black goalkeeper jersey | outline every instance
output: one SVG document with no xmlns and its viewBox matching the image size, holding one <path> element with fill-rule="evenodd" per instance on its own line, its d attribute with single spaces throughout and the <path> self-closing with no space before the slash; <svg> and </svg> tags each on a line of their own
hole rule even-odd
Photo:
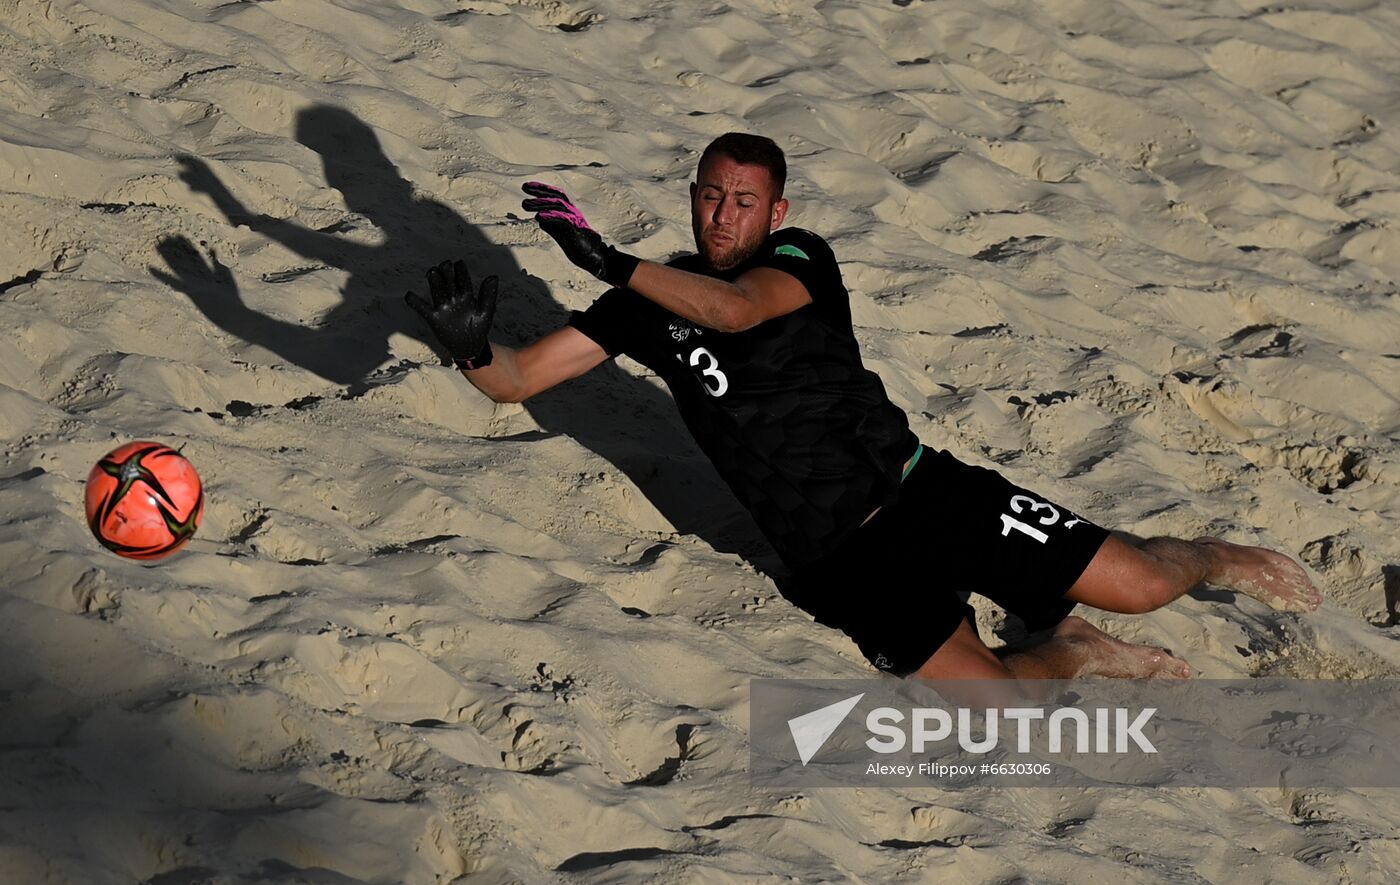
<svg viewBox="0 0 1400 885">
<path fill-rule="evenodd" d="M 730 281 L 756 267 L 775 267 L 801 280 L 813 302 L 742 332 L 726 333 L 698 326 L 628 289 L 611 289 L 583 312 L 573 312 L 570 323 L 614 356 L 622 352 L 656 373 L 667 385 L 691 434 L 789 567 L 804 565 L 830 551 L 862 523 L 869 513 L 896 498 L 903 465 L 919 445 L 903 411 L 889 400 L 878 376 L 863 367 L 853 332 L 849 301 L 833 251 L 822 238 L 804 229 L 786 228 L 773 232 L 752 259 L 725 272 L 710 271 L 696 254 L 669 261 L 670 266 Z"/>
</svg>

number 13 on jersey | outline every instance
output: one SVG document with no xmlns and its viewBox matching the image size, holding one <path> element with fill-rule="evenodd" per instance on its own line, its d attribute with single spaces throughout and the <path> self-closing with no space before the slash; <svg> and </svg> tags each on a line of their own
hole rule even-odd
<svg viewBox="0 0 1400 885">
<path fill-rule="evenodd" d="M 1061 515 L 1058 509 L 1052 504 L 1023 495 L 1015 495 L 1010 499 L 1009 506 L 1014 513 L 1034 517 L 1040 526 L 1050 527 L 1059 522 Z M 1008 536 L 1014 530 L 1026 535 L 1043 544 L 1048 541 L 1049 535 L 1043 530 L 1007 514 L 1001 514 L 1002 536 Z M 1081 521 L 1077 517 L 1063 524 L 1064 529 L 1071 529 Z"/>
</svg>

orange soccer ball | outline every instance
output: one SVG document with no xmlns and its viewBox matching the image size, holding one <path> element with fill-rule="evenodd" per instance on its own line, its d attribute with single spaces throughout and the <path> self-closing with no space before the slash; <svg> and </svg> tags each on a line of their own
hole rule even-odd
<svg viewBox="0 0 1400 885">
<path fill-rule="evenodd" d="M 86 513 L 90 530 L 101 544 L 121 556 L 134 559 L 159 559 L 171 554 L 185 544 L 196 530 L 203 510 L 202 482 L 193 465 L 178 452 L 162 444 L 142 441 L 126 444 L 109 453 L 93 467 L 86 484 Z"/>
</svg>

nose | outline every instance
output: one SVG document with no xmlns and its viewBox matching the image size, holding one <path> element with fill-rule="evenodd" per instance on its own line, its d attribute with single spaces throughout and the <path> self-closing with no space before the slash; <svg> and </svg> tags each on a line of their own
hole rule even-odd
<svg viewBox="0 0 1400 885">
<path fill-rule="evenodd" d="M 731 200 L 726 197 L 717 201 L 713 210 L 712 219 L 715 223 L 724 226 L 729 226 L 732 222 L 735 215 L 736 208 Z"/>
</svg>

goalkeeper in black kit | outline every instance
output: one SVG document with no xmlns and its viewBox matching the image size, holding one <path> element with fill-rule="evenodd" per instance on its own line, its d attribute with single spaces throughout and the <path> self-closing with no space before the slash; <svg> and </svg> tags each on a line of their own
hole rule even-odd
<svg viewBox="0 0 1400 885">
<path fill-rule="evenodd" d="M 464 262 L 446 262 L 428 271 L 429 299 L 410 292 L 406 300 L 427 322 L 469 381 L 496 402 L 518 402 L 626 353 L 665 381 L 689 430 L 792 573 L 783 593 L 820 622 L 847 632 L 877 669 L 931 679 L 1190 676 L 1190 666 L 1162 649 L 1120 642 L 1069 613 L 1077 603 L 1115 612 L 1142 613 L 1164 606 L 1203 581 L 1234 590 L 1284 610 L 1312 611 L 1322 599 L 1304 570 L 1284 554 L 1213 539 L 1154 538 L 1135 545 L 983 467 L 963 464 L 945 451 L 923 447 L 876 375 L 863 367 L 852 326 L 849 298 L 832 248 L 813 231 L 782 227 L 790 206 L 783 196 L 787 165 L 780 147 L 765 137 L 730 132 L 704 150 L 689 195 L 697 252 L 660 265 L 609 247 L 564 192 L 540 182 L 526 183 L 524 206 L 574 263 L 613 287 L 562 327 L 517 350 L 487 341 L 498 288 L 493 276 L 474 289 Z M 994 652 L 980 639 L 966 598 L 969 590 L 991 598 L 1045 638 Z"/>
</svg>

